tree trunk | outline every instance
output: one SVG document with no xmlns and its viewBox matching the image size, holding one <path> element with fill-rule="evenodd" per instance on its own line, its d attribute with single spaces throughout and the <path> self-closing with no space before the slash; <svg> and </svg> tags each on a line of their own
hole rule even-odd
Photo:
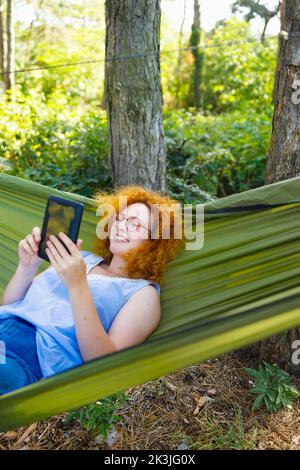
<svg viewBox="0 0 300 470">
<path fill-rule="evenodd" d="M 7 21 L 6 25 L 7 31 L 7 72 L 14 70 L 14 56 L 15 49 L 14 26 L 12 1 L 12 0 L 7 0 Z M 14 85 L 14 73 L 7 73 L 5 76 L 5 90 L 11 90 Z"/>
<path fill-rule="evenodd" d="M 289 34 L 288 40 L 281 37 L 280 42 L 275 84 L 274 100 L 275 108 L 273 120 L 272 136 L 267 167 L 266 184 L 291 178 L 300 175 L 300 106 L 300 57 L 299 53 L 300 39 L 300 0 L 285 0 L 282 5 L 282 24 L 281 29 Z"/>
<path fill-rule="evenodd" d="M 202 52 L 199 51 L 199 46 L 201 38 L 201 22 L 200 7 L 199 0 L 194 0 L 194 18 L 193 22 L 191 35 L 190 40 L 190 45 L 194 47 L 192 51 L 194 58 L 194 69 L 192 79 L 191 93 L 192 99 L 192 105 L 198 110 L 201 105 L 201 97 L 200 88 L 201 84 L 202 62 Z"/>
<path fill-rule="evenodd" d="M 114 186 L 137 184 L 143 185 L 147 188 L 166 192 L 166 156 L 164 146 L 164 138 L 162 114 L 162 91 L 160 79 L 160 0 L 107 0 L 105 4 L 106 10 L 106 53 L 105 86 L 108 120 L 110 136 L 110 161 Z M 143 55 L 148 53 L 148 56 L 119 60 L 112 59 L 132 55 Z"/>
<path fill-rule="evenodd" d="M 0 72 L 4 73 L 5 71 L 5 41 L 3 21 L 3 5 L 2 0 L 0 0 Z M 5 75 L 1 75 L 1 79 L 2 83 L 1 82 L 1 87 L 4 91 L 5 87 Z"/>
<path fill-rule="evenodd" d="M 183 28 L 186 18 L 186 0 L 184 0 L 184 5 L 183 16 L 179 33 L 178 46 L 178 55 L 177 64 L 175 72 L 176 80 L 176 87 L 175 91 L 176 101 L 176 106 L 181 108 L 181 104 L 179 96 L 180 96 L 180 90 L 182 85 L 181 81 L 182 69 L 183 55 L 184 55 L 182 50 L 183 34 Z"/>
<path fill-rule="evenodd" d="M 274 182 L 291 178 L 300 175 L 300 74 L 300 58 L 299 54 L 300 36 L 300 0 L 284 0 L 282 5 L 281 18 L 282 30 L 288 33 L 288 39 L 281 36 L 280 41 L 274 93 L 275 108 L 273 118 L 272 135 L 267 168 L 266 185 Z M 275 361 L 287 370 L 295 375 L 300 376 L 300 366 L 292 362 L 292 356 L 295 351 L 294 341 L 300 339 L 300 327 L 272 337 L 260 342 L 260 358 Z"/>
</svg>

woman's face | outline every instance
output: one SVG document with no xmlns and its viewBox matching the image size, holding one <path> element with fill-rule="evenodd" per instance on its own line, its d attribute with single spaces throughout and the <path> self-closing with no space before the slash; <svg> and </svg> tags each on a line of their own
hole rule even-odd
<svg viewBox="0 0 300 470">
<path fill-rule="evenodd" d="M 110 235 L 110 251 L 114 254 L 118 254 L 126 252 L 127 250 L 135 248 L 145 240 L 150 238 L 150 225 L 151 221 L 150 214 L 150 210 L 146 204 L 142 203 L 134 203 L 129 205 L 118 214 L 117 218 L 111 226 Z"/>
</svg>

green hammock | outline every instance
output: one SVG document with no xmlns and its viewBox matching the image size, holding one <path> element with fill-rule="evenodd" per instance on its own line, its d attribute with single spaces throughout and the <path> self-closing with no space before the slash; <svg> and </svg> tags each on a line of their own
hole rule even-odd
<svg viewBox="0 0 300 470">
<path fill-rule="evenodd" d="M 161 290 L 162 322 L 153 334 L 143 343 L 102 357 L 35 383 L 0 397 L 0 431 L 4 431 L 72 409 L 97 400 L 103 397 L 159 377 L 185 367 L 220 355 L 300 324 L 300 254 L 299 245 L 300 223 L 300 177 L 234 195 L 205 204 L 205 219 L 204 248 L 200 250 L 184 250 L 169 264 L 166 274 L 166 286 Z M 0 173 L 0 297 L 18 265 L 17 243 L 38 224 L 41 228 L 47 196 L 51 194 L 69 198 L 86 204 L 80 234 L 83 241 L 82 250 L 90 250 L 98 220 L 94 201 L 82 196 L 54 189 L 31 181 Z M 50 265 L 44 261 L 39 272 Z"/>
</svg>

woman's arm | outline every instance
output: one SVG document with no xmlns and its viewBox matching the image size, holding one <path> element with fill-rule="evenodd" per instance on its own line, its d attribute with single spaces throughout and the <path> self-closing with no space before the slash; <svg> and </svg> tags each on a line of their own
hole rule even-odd
<svg viewBox="0 0 300 470">
<path fill-rule="evenodd" d="M 50 261 L 67 288 L 75 324 L 76 337 L 83 361 L 88 361 L 144 341 L 159 324 L 161 314 L 159 297 L 153 286 L 145 286 L 133 294 L 118 314 L 118 318 L 115 318 L 108 334 L 106 332 L 98 316 L 93 297 L 90 290 L 87 279 L 85 262 L 79 250 L 82 240 L 77 241 L 78 247 L 61 231 L 59 235 L 66 245 L 70 254 L 56 236 L 51 236 L 47 244 L 46 252 Z"/>
<path fill-rule="evenodd" d="M 50 236 L 47 245 L 46 252 L 51 263 L 54 267 L 67 288 L 72 310 L 75 326 L 75 331 L 78 344 L 81 355 L 84 362 L 118 351 L 116 345 L 106 332 L 99 318 L 86 276 L 86 265 L 82 255 L 79 249 L 82 242 L 79 238 L 76 245 L 64 233 L 60 232 L 59 234 L 69 250 L 70 255 L 56 236 Z"/>
<path fill-rule="evenodd" d="M 86 265 L 80 250 L 82 240 L 78 238 L 77 245 L 64 233 L 60 231 L 59 236 L 67 247 L 70 253 L 69 254 L 61 242 L 56 236 L 50 236 L 45 250 L 51 263 L 54 267 L 67 288 L 75 324 L 75 331 L 79 347 L 83 361 L 88 361 L 100 356 L 108 354 L 116 351 L 116 347 L 113 341 L 109 337 L 104 328 L 98 316 L 94 301 L 88 283 L 86 273 Z"/>
<path fill-rule="evenodd" d="M 79 288 L 70 287 L 68 291 L 75 323 L 76 336 L 83 360 L 88 361 L 92 359 L 136 345 L 145 341 L 160 323 L 161 317 L 160 299 L 159 296 L 153 287 L 149 285 L 145 286 L 134 293 L 118 313 L 111 326 L 108 333 L 106 333 L 100 320 L 97 313 L 94 302 L 88 283 L 86 283 Z"/>
<path fill-rule="evenodd" d="M 13 303 L 23 299 L 32 283 L 34 276 L 43 260 L 38 257 L 38 248 L 41 237 L 40 236 L 40 228 L 36 226 L 33 228 L 32 233 L 27 235 L 24 239 L 20 240 L 18 247 L 19 263 L 16 272 L 7 286 L 3 296 L 2 305 Z"/>
<path fill-rule="evenodd" d="M 75 330 L 78 343 L 82 358 L 85 362 L 93 359 L 117 351 L 116 346 L 105 331 L 97 313 L 94 301 L 88 283 L 86 282 L 78 288 L 78 286 L 70 287 L 68 291 L 75 323 Z"/>
<path fill-rule="evenodd" d="M 149 285 L 145 286 L 134 293 L 118 313 L 111 326 L 108 333 L 106 333 L 100 320 L 97 313 L 94 302 L 88 283 L 84 283 L 81 287 L 75 286 L 68 289 L 75 324 L 76 336 L 83 360 L 86 361 L 141 343 L 147 339 L 152 332 L 156 329 L 160 322 L 161 316 L 160 301 L 159 296 L 153 287 Z"/>
<path fill-rule="evenodd" d="M 23 267 L 20 262 L 14 275 L 7 286 L 5 291 L 3 295 L 2 305 L 13 303 L 24 298 L 29 288 L 32 283 L 35 273 L 36 274 L 38 267 L 36 266 L 29 266 Z"/>
</svg>

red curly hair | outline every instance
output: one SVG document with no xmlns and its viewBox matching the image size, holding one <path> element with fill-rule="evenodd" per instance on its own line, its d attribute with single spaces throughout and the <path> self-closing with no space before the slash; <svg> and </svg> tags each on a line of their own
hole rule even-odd
<svg viewBox="0 0 300 470">
<path fill-rule="evenodd" d="M 118 214 L 123 208 L 120 203 L 120 197 L 127 197 L 127 206 L 134 203 L 144 203 L 151 211 L 151 204 L 156 205 L 158 212 L 158 225 L 156 223 L 155 227 L 157 239 L 150 238 L 145 240 L 137 247 L 129 250 L 121 255 L 125 263 L 126 271 L 130 278 L 137 279 L 142 278 L 156 282 L 163 286 L 166 284 L 163 276 L 167 263 L 175 258 L 179 250 L 183 244 L 183 237 L 179 238 L 174 238 L 175 234 L 182 232 L 182 217 L 180 213 L 174 209 L 174 205 L 178 206 L 178 202 L 165 195 L 161 195 L 157 192 L 145 188 L 141 186 L 120 186 L 109 191 L 99 190 L 92 197 L 98 207 L 108 214 L 103 220 L 103 227 L 106 233 L 108 233 L 108 224 L 112 222 Z M 107 264 L 109 264 L 113 256 L 109 248 L 110 241 L 108 236 L 104 239 L 97 237 L 91 248 L 94 253 L 102 256 Z M 163 233 L 164 221 L 168 221 L 170 228 L 170 234 L 168 238 L 163 238 Z"/>
</svg>

